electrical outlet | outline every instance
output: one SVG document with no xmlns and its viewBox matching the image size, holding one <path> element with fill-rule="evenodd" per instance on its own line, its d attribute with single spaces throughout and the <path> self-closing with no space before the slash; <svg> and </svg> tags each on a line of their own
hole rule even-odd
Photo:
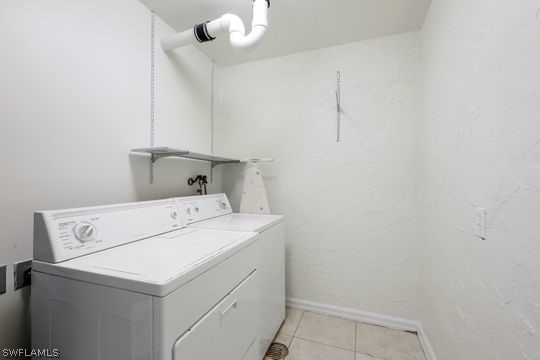
<svg viewBox="0 0 540 360">
<path fill-rule="evenodd" d="M 28 260 L 20 262 L 14 264 L 14 289 L 16 290 L 31 284 L 31 276 L 32 260 Z"/>
<path fill-rule="evenodd" d="M 478 207 L 474 209 L 474 220 L 473 229 L 474 235 L 482 239 L 482 240 L 486 240 L 487 238 L 487 210 L 484 208 Z"/>
<path fill-rule="evenodd" d="M 6 292 L 6 273 L 7 267 L 6 265 L 2 265 L 1 267 L 0 265 L 0 294 L 2 294 Z"/>
</svg>

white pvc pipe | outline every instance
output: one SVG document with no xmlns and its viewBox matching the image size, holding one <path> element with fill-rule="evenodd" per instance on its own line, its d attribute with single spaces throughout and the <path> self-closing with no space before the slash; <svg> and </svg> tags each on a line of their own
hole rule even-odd
<svg viewBox="0 0 540 360">
<path fill-rule="evenodd" d="M 180 32 L 164 38 L 160 41 L 163 49 L 169 51 L 174 49 L 180 47 L 198 42 L 212 40 L 221 34 L 228 32 L 229 34 L 231 46 L 236 49 L 243 50 L 252 50 L 258 45 L 264 36 L 268 27 L 268 7 L 269 3 L 265 0 L 253 0 L 253 11 L 252 30 L 246 37 L 244 23 L 237 15 L 231 14 L 226 14 L 217 19 L 201 25 L 200 31 L 204 28 L 204 36 L 210 37 L 202 41 L 196 37 L 196 29 L 191 29 Z"/>
<path fill-rule="evenodd" d="M 190 29 L 161 39 L 161 45 L 163 49 L 168 51 L 194 42 L 195 38 L 194 36 L 193 29 Z"/>
</svg>

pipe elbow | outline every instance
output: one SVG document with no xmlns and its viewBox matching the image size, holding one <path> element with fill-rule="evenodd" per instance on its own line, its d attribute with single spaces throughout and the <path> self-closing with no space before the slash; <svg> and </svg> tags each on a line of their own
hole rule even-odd
<svg viewBox="0 0 540 360">
<path fill-rule="evenodd" d="M 240 22 L 241 27 L 233 28 L 233 24 L 231 21 L 231 26 L 229 30 L 231 46 L 236 49 L 244 51 L 249 51 L 255 49 L 265 35 L 268 27 L 268 8 L 269 4 L 268 0 L 254 0 L 253 5 L 253 11 L 252 30 L 246 37 L 245 30 L 242 20 L 237 15 L 232 15 L 231 20 Z"/>
<path fill-rule="evenodd" d="M 253 0 L 253 12 L 252 29 L 250 34 L 246 35 L 245 27 L 241 18 L 234 14 L 227 13 L 215 20 L 199 24 L 193 28 L 167 37 L 162 39 L 161 44 L 164 50 L 169 51 L 179 47 L 197 42 L 201 43 L 214 40 L 218 35 L 229 32 L 231 46 L 236 49 L 243 50 L 253 50 L 263 38 L 268 28 L 268 9 L 270 5 L 270 0 Z"/>
<path fill-rule="evenodd" d="M 240 32 L 230 32 L 230 42 L 232 47 L 239 50 L 244 51 L 249 51 L 255 49 L 260 42 L 264 37 L 266 33 L 267 27 L 265 26 L 259 25 L 253 27 L 251 32 L 246 36 Z"/>
<path fill-rule="evenodd" d="M 243 22 L 241 18 L 238 16 L 234 14 L 225 14 L 220 18 L 222 25 L 223 30 L 230 33 L 237 32 L 243 34 L 241 35 L 245 34 L 245 27 Z"/>
</svg>

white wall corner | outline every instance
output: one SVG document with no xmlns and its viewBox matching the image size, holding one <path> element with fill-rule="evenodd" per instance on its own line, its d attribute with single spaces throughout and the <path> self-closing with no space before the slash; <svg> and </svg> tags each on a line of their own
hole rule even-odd
<svg viewBox="0 0 540 360">
<path fill-rule="evenodd" d="M 437 360 L 430 342 L 420 322 L 419 321 L 407 319 L 370 312 L 313 302 L 305 300 L 293 298 L 287 298 L 287 306 L 293 308 L 306 311 L 310 311 L 316 313 L 335 316 L 342 318 L 365 323 L 382 326 L 389 328 L 400 330 L 417 332 L 420 342 L 427 360 Z"/>
</svg>

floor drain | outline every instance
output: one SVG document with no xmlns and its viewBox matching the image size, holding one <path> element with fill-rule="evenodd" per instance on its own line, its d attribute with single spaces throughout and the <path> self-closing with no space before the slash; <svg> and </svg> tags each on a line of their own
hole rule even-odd
<svg viewBox="0 0 540 360">
<path fill-rule="evenodd" d="M 285 359 L 289 353 L 288 347 L 281 343 L 275 342 L 270 345 L 270 346 L 266 354 L 267 358 L 273 360 L 278 360 Z"/>
</svg>

